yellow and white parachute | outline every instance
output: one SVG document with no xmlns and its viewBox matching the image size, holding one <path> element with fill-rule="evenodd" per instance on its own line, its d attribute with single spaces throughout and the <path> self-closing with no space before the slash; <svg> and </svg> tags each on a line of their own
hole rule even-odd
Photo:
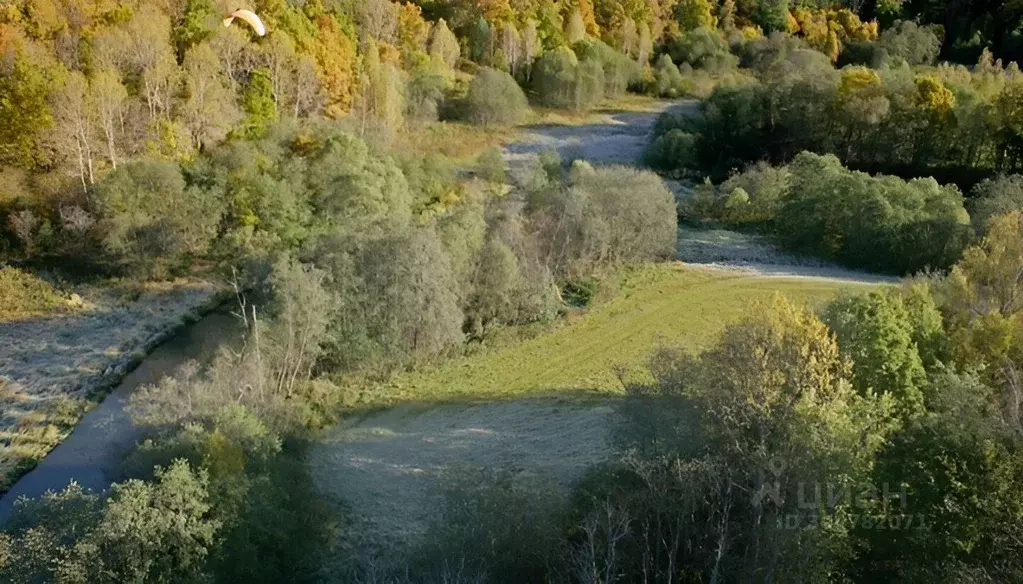
<svg viewBox="0 0 1023 584">
<path fill-rule="evenodd" d="M 244 9 L 239 9 L 228 15 L 223 21 L 224 27 L 230 27 L 235 19 L 241 20 L 248 24 L 254 31 L 257 35 L 261 37 L 266 35 L 266 30 L 265 26 L 258 16 L 254 12 Z"/>
</svg>

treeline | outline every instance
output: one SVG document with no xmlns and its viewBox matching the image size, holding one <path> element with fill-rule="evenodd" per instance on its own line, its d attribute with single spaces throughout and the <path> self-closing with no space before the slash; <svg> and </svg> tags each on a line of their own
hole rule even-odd
<svg viewBox="0 0 1023 584">
<path fill-rule="evenodd" d="M 132 395 L 129 411 L 146 436 L 124 461 L 125 480 L 102 497 L 73 486 L 35 501 L 21 501 L 0 534 L 0 579 L 6 582 L 279 581 L 316 580 L 323 550 L 339 528 L 309 489 L 303 452 L 308 431 L 335 422 L 346 394 L 330 381 L 332 374 L 387 368 L 457 350 L 466 338 L 484 339 L 494 327 L 552 319 L 564 305 L 559 290 L 564 283 L 589 277 L 601 267 L 671 257 L 677 228 L 674 198 L 655 174 L 617 167 L 595 169 L 580 161 L 567 168 L 553 155 L 546 155 L 520 179 L 522 186 L 500 197 L 483 197 L 483 191 L 503 185 L 503 164 L 476 169 L 493 182 L 472 183 L 442 214 L 413 214 L 417 193 L 391 159 L 372 154 L 364 143 L 347 133 L 297 134 L 280 131 L 226 148 L 184 176 L 175 165 L 139 161 L 116 170 L 100 190 L 115 209 L 127 199 L 126 209 L 154 209 L 142 220 L 137 210 L 118 218 L 104 232 L 123 261 L 144 266 L 173 261 L 190 246 L 241 248 L 251 264 L 238 311 L 247 328 L 241 348 L 221 353 L 204 372 L 196 366 Z M 202 217 L 208 197 L 227 197 L 239 221 L 220 239 L 207 226 L 219 219 Z M 183 186 L 173 205 L 156 206 L 166 180 Z"/>
<path fill-rule="evenodd" d="M 477 490 L 452 502 L 446 525 L 429 534 L 421 554 L 395 559 L 390 573 L 375 565 L 354 581 L 577 582 L 777 581 L 782 582 L 877 581 L 991 582 L 1023 578 L 1018 533 L 1023 526 L 1023 430 L 1020 415 L 1019 365 L 1023 356 L 1023 307 L 1017 275 L 1023 267 L 1023 215 L 1016 212 L 995 218 L 985 239 L 970 249 L 949 274 L 867 292 L 845 293 L 814 312 L 780 298 L 752 308 L 711 346 L 698 353 L 668 347 L 650 359 L 651 383 L 629 385 L 617 433 L 623 458 L 595 468 L 577 485 L 568 509 L 552 506 L 545 486 L 501 476 L 473 479 Z"/>
<path fill-rule="evenodd" d="M 852 64 L 836 70 L 826 58 L 789 38 L 773 37 L 749 60 L 757 79 L 750 82 L 719 86 L 701 106 L 703 115 L 698 119 L 665 119 L 660 126 L 661 140 L 651 148 L 652 162 L 663 169 L 700 169 L 721 181 L 732 170 L 762 160 L 783 164 L 803 150 L 834 154 L 851 168 L 910 177 L 932 175 L 944 182 L 954 182 L 967 189 L 994 172 L 1017 172 L 1021 167 L 1020 136 L 1014 117 L 1023 84 L 1017 64 L 992 61 L 988 52 L 972 70 L 958 65 L 924 66 L 936 57 L 938 44 L 934 33 L 907 23 L 884 34 L 878 44 L 900 60 L 883 57 L 876 69 Z"/>
<path fill-rule="evenodd" d="M 76 238 L 75 229 L 96 219 L 88 198 L 106 174 L 133 160 L 190 161 L 221 144 L 261 137 L 273 124 L 342 119 L 364 139 L 385 144 L 440 117 L 484 124 L 521 122 L 528 111 L 525 96 L 536 105 L 582 110 L 629 90 L 668 97 L 709 94 L 717 79 L 743 79 L 735 66 L 771 62 L 777 49 L 764 34 L 802 43 L 830 61 L 880 62 L 888 58 L 934 59 L 941 30 L 904 24 L 882 31 L 855 6 L 828 9 L 778 2 L 663 0 L 646 2 L 525 0 L 486 2 L 316 0 L 311 2 L 260 1 L 251 5 L 267 24 L 268 36 L 258 39 L 244 26 L 221 27 L 219 17 L 237 7 L 218 0 L 167 0 L 162 2 L 17 0 L 0 11 L 0 116 L 9 121 L 0 131 L 0 253 L 13 259 L 62 254 L 57 240 Z M 942 144 L 963 142 L 945 133 Z M 886 14 L 896 14 L 901 7 L 891 2 Z M 726 149 L 723 156 L 745 160 Z"/>
<path fill-rule="evenodd" d="M 464 330 L 480 338 L 489 327 L 549 320 L 558 312 L 560 287 L 606 266 L 671 256 L 674 239 L 674 200 L 656 175 L 614 167 L 593 169 L 580 162 L 567 171 L 556 157 L 547 156 L 517 179 L 523 185 L 504 196 L 493 196 L 508 181 L 500 154 L 493 150 L 481 159 L 477 180 L 464 183 L 441 157 L 400 163 L 373 150 L 354 135 L 325 126 L 318 131 L 274 128 L 263 138 L 231 143 L 184 167 L 172 163 L 145 161 L 124 165 L 96 187 L 92 196 L 100 217 L 79 240 L 90 238 L 126 271 L 157 277 L 202 256 L 249 263 L 248 273 L 258 285 L 263 270 L 283 255 L 293 255 L 318 274 L 317 283 L 332 300 L 316 313 L 326 337 L 311 344 L 330 348 L 321 365 L 333 371 L 383 360 L 438 355 L 460 344 Z"/>
<path fill-rule="evenodd" d="M 97 202 L 104 177 L 137 159 L 160 163 L 191 163 L 220 146 L 261 139 L 277 123 L 297 125 L 324 120 L 340 120 L 359 137 L 387 147 L 399 133 L 416 133 L 421 126 L 442 117 L 480 124 L 516 124 L 529 112 L 523 87 L 537 104 L 582 111 L 632 89 L 652 92 L 656 86 L 649 64 L 655 42 L 679 31 L 670 14 L 654 14 L 648 5 L 637 6 L 633 15 L 610 16 L 605 9 L 598 28 L 592 3 L 539 2 L 515 8 L 481 3 L 399 3 L 386 0 L 317 2 L 257 2 L 253 7 L 267 24 L 268 36 L 259 39 L 243 26 L 220 26 L 221 13 L 237 7 L 213 0 L 156 3 L 113 0 L 87 3 L 26 0 L 6 4 L 0 15 L 0 116 L 9 121 L 0 131 L 0 254 L 17 259 L 63 255 L 104 212 Z M 686 84 L 675 69 L 671 91 L 684 93 Z"/>
<path fill-rule="evenodd" d="M 911 274 L 926 270 L 944 270 L 956 262 L 973 239 L 975 233 L 961 193 L 955 185 L 940 185 L 932 178 L 905 180 L 891 176 L 874 176 L 846 169 L 835 156 L 802 152 L 789 165 L 776 167 L 761 162 L 715 186 L 708 181 L 694 188 L 691 195 L 683 199 L 680 206 L 680 217 L 690 222 L 716 222 L 736 229 L 761 232 L 769 235 L 784 248 L 861 269 L 898 274 Z M 996 210 L 1003 212 L 1011 211 L 1018 193 L 1010 188 L 1016 179 L 1000 179 L 979 185 L 977 206 L 993 209 L 978 214 L 978 224 Z"/>
</svg>

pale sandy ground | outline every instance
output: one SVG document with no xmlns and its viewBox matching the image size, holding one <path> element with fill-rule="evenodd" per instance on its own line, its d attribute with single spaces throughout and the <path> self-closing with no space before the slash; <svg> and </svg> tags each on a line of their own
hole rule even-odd
<svg viewBox="0 0 1023 584">
<path fill-rule="evenodd" d="M 751 275 L 779 277 L 788 277 L 871 284 L 897 283 L 898 277 L 874 274 L 846 268 L 813 258 L 796 256 L 779 249 L 762 237 L 721 229 L 700 229 L 682 225 L 679 229 L 676 258 L 688 264 L 695 264 L 715 269 L 733 271 Z"/>
<path fill-rule="evenodd" d="M 650 111 L 612 113 L 604 123 L 577 125 L 561 125 L 539 126 L 525 130 L 522 139 L 514 144 L 506 146 L 504 154 L 506 161 L 513 170 L 520 167 L 545 150 L 556 150 L 565 161 L 583 159 L 593 164 L 614 164 L 633 165 L 638 163 L 646 147 L 649 134 L 659 114 L 668 110 L 685 110 L 696 111 L 697 100 L 680 100 L 673 102 L 662 102 Z"/>
</svg>

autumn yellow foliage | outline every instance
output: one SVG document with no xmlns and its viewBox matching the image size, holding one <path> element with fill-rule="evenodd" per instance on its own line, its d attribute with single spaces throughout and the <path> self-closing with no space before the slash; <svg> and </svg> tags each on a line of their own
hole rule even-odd
<svg viewBox="0 0 1023 584">
<path fill-rule="evenodd" d="M 790 34 L 801 36 L 811 47 L 828 55 L 833 61 L 837 61 L 843 41 L 869 41 L 876 40 L 878 33 L 878 26 L 876 21 L 865 23 L 854 13 L 847 9 L 811 9 L 800 7 L 790 12 L 788 30 Z"/>
<path fill-rule="evenodd" d="M 917 104 L 925 108 L 936 112 L 943 113 L 950 111 L 955 105 L 955 95 L 944 85 L 940 79 L 933 75 L 921 75 L 916 77 L 914 81 L 917 89 Z"/>
</svg>

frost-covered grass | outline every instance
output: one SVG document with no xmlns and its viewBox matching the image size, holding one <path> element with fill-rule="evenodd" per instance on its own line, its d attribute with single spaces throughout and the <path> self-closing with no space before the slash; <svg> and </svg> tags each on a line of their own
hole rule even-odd
<svg viewBox="0 0 1023 584">
<path fill-rule="evenodd" d="M 789 253 L 774 246 L 766 237 L 722 229 L 693 227 L 680 225 L 676 247 L 678 259 L 685 262 L 744 274 L 767 276 L 784 276 L 831 279 L 838 281 L 852 281 L 877 284 L 893 283 L 899 280 L 894 277 L 868 273 L 839 266 L 817 258 Z"/>
<path fill-rule="evenodd" d="M 351 510 L 346 520 L 353 524 L 341 534 L 343 547 L 389 547 L 399 556 L 408 547 L 421 542 L 432 523 L 446 516 L 444 490 L 460 479 L 472 478 L 474 471 L 510 472 L 517 482 L 530 477 L 543 481 L 545 498 L 567 499 L 570 486 L 590 467 L 612 455 L 609 439 L 615 404 L 614 400 L 528 400 L 470 405 L 458 404 L 429 407 L 401 406 L 351 420 L 328 431 L 311 448 L 308 457 L 311 476 L 318 491 L 339 508 Z"/>
<path fill-rule="evenodd" d="M 65 437 L 90 404 L 113 386 L 151 350 L 177 328 L 218 303 L 218 287 L 208 283 L 179 281 L 172 283 L 151 284 L 125 289 L 111 286 L 78 291 L 83 299 L 76 310 L 0 322 L 0 492 L 4 491 Z"/>
<path fill-rule="evenodd" d="M 604 285 L 602 300 L 586 312 L 569 316 L 552 331 L 443 363 L 433 368 L 398 375 L 387 383 L 364 387 L 355 402 L 366 407 L 365 415 L 350 415 L 343 424 L 324 433 L 309 455 L 310 471 L 320 492 L 350 512 L 355 541 L 345 541 L 345 546 L 390 545 L 399 550 L 428 536 L 427 527 L 445 513 L 442 494 L 445 486 L 473 471 L 510 472 L 516 482 L 530 478 L 544 481 L 546 495 L 559 500 L 588 467 L 613 454 L 608 440 L 623 383 L 649 380 L 646 364 L 652 352 L 661 346 L 681 346 L 695 351 L 710 345 L 728 323 L 734 322 L 754 304 L 780 293 L 811 305 L 823 302 L 845 287 L 863 285 L 831 279 L 794 276 L 777 277 L 677 264 L 653 265 L 629 270 Z"/>
<path fill-rule="evenodd" d="M 799 256 L 783 251 L 772 244 L 766 237 L 723 229 L 694 227 L 682 224 L 679 228 L 677 247 L 677 257 L 686 262 L 707 264 L 712 263 L 751 264 L 825 267 L 826 263 L 814 258 Z"/>
</svg>

